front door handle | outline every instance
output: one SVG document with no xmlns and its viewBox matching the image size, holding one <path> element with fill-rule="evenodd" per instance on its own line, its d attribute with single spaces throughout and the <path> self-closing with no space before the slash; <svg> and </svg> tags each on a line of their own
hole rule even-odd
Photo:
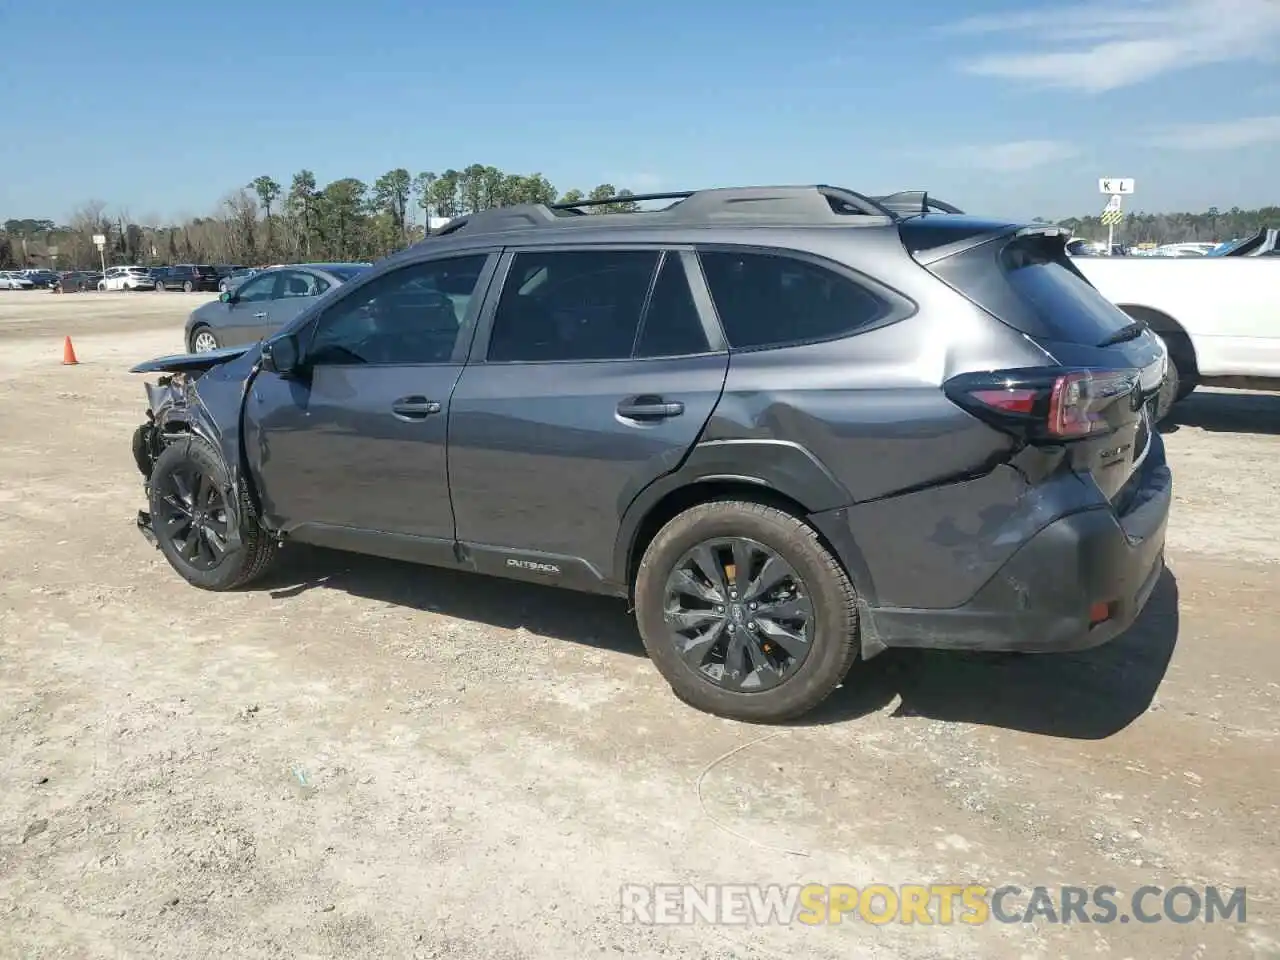
<svg viewBox="0 0 1280 960">
<path fill-rule="evenodd" d="M 684 412 L 684 403 L 676 401 L 667 401 L 658 396 L 645 395 L 621 402 L 617 408 L 618 415 L 624 418 L 639 421 L 660 420 L 678 416 Z"/>
<path fill-rule="evenodd" d="M 429 416 L 440 412 L 442 408 L 439 402 L 431 401 L 423 396 L 414 395 L 400 398 L 392 404 L 392 412 L 397 418 L 408 421 L 425 419 Z"/>
</svg>

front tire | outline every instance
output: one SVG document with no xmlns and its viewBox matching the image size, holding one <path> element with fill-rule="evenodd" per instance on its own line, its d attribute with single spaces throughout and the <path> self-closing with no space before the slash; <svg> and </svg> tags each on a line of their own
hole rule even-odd
<svg viewBox="0 0 1280 960">
<path fill-rule="evenodd" d="M 191 293 L 194 289 L 193 285 L 191 281 L 185 281 L 183 285 L 183 291 L 186 293 Z"/>
<path fill-rule="evenodd" d="M 681 700 L 706 713 L 748 722 L 775 723 L 797 718 L 817 707 L 842 683 L 856 657 L 858 626 L 855 590 L 846 572 L 810 526 L 793 515 L 766 505 L 743 501 L 717 501 L 696 506 L 676 516 L 659 531 L 644 553 L 635 582 L 635 606 L 640 635 L 654 664 Z"/>
<path fill-rule="evenodd" d="M 208 326 L 201 325 L 196 327 L 192 332 L 189 347 L 192 353 L 208 352 L 219 349 L 221 345 L 216 335 Z"/>
<path fill-rule="evenodd" d="M 154 284 L 154 288 L 156 292 L 161 292 L 165 291 L 165 287 L 162 281 L 158 281 Z"/>
<path fill-rule="evenodd" d="M 149 479 L 149 506 L 157 544 L 172 567 L 191 585 L 209 591 L 226 591 L 249 584 L 260 577 L 274 561 L 278 551 L 276 543 L 261 526 L 249 496 L 242 493 L 238 505 L 238 545 L 230 538 L 232 522 L 226 499 L 230 479 L 218 453 L 200 437 L 191 436 L 169 444 L 157 458 Z"/>
</svg>

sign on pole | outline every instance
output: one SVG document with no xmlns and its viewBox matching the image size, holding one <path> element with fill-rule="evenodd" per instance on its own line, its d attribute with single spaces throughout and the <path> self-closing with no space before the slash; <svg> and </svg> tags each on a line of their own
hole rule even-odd
<svg viewBox="0 0 1280 960">
<path fill-rule="evenodd" d="M 106 273 L 105 258 L 105 252 L 106 236 L 102 234 L 95 234 L 92 238 L 99 252 L 102 271 L 104 278 Z"/>
<path fill-rule="evenodd" d="M 1099 193 L 1110 195 L 1132 195 L 1135 191 L 1135 180 L 1131 178 L 1099 178 Z"/>
</svg>

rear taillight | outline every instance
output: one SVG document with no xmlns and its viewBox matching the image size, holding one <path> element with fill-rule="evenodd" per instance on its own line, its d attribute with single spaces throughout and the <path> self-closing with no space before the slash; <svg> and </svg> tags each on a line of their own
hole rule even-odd
<svg viewBox="0 0 1280 960">
<path fill-rule="evenodd" d="M 955 403 L 986 422 L 1029 441 L 1060 442 L 1108 432 L 1120 425 L 1138 418 L 1142 400 L 1138 371 L 1044 368 L 1025 369 L 962 374 L 944 383 L 946 395 Z"/>
</svg>

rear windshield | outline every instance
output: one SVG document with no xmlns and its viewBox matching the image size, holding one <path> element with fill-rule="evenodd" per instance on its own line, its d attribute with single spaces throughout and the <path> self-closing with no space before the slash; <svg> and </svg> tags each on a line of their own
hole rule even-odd
<svg viewBox="0 0 1280 960">
<path fill-rule="evenodd" d="M 960 292 L 1010 326 L 1030 336 L 1049 341 L 1096 345 L 1133 322 L 1131 318 L 1108 300 L 1082 276 L 1066 254 L 1061 236 L 1033 235 L 989 242 L 931 264 L 929 269 Z"/>
<path fill-rule="evenodd" d="M 210 275 L 217 276 L 217 271 L 212 265 L 197 265 L 194 269 L 197 274 L 204 275 Z"/>
</svg>

